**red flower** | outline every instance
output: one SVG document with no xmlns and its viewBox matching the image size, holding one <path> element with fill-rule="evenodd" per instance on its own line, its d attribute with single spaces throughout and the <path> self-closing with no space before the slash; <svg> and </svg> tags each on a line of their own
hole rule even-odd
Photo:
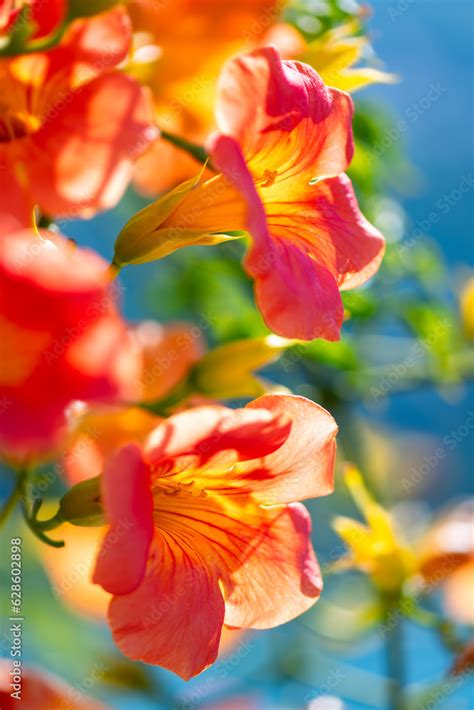
<svg viewBox="0 0 474 710">
<path fill-rule="evenodd" d="M 197 674 L 216 659 L 223 624 L 243 628 L 269 628 L 285 622 L 307 610 L 319 597 L 323 583 L 310 539 L 311 522 L 307 510 L 295 501 L 332 492 L 336 426 L 331 416 L 317 405 L 299 396 L 264 396 L 238 411 L 219 406 L 198 407 L 178 414 L 164 421 L 150 434 L 143 447 L 136 444 L 125 445 L 105 464 L 102 499 L 110 527 L 97 560 L 94 580 L 114 595 L 108 614 L 115 641 L 128 657 L 164 666 L 185 678 Z"/>
<path fill-rule="evenodd" d="M 117 312 L 113 294 L 110 290 L 106 263 L 95 253 L 74 247 L 63 238 L 45 233 L 39 238 L 28 230 L 4 236 L 0 250 L 0 289 L 2 296 L 0 311 L 0 451 L 11 457 L 27 457 L 47 452 L 57 443 L 66 421 L 65 409 L 73 400 L 106 401 L 128 394 L 128 382 L 135 382 L 140 375 L 136 370 L 136 351 L 131 348 L 126 330 Z"/>
<path fill-rule="evenodd" d="M 134 158 L 140 154 L 155 136 L 152 111 L 142 88 L 133 80 L 113 68 L 127 56 L 131 34 L 130 23 L 125 9 L 119 9 L 85 20 L 77 20 L 70 27 L 62 43 L 52 50 L 0 60 L 0 211 L 9 214 L 10 227 L 31 224 L 31 209 L 37 203 L 43 213 L 53 216 L 87 216 L 116 204 L 128 183 Z"/>
<path fill-rule="evenodd" d="M 326 86 L 312 67 L 293 61 L 282 61 L 274 48 L 263 48 L 231 60 L 224 67 L 218 86 L 216 117 L 219 131 L 207 142 L 212 164 L 221 173 L 195 187 L 191 182 L 184 184 L 135 217 L 124 229 L 116 243 L 116 261 L 121 264 L 142 262 L 160 257 L 181 246 L 216 243 L 231 231 L 248 230 L 252 244 L 245 260 L 245 268 L 255 282 L 256 301 L 269 328 L 283 337 L 310 340 L 317 337 L 338 341 L 343 318 L 343 307 L 340 291 L 361 285 L 378 270 L 384 251 L 384 237 L 361 215 L 350 179 L 343 173 L 353 156 L 352 121 L 353 104 L 349 94 Z"/>
<path fill-rule="evenodd" d="M 360 213 L 350 180 L 342 173 L 348 166 L 354 153 L 351 124 L 353 105 L 348 94 L 326 86 L 312 67 L 296 62 L 282 62 L 274 49 L 268 48 L 231 60 L 221 74 L 216 112 L 220 133 L 211 138 L 210 149 L 214 162 L 245 197 L 247 205 L 247 222 L 254 241 L 245 261 L 246 269 L 255 280 L 256 299 L 268 325 L 276 332 L 287 337 L 338 339 L 343 317 L 343 308 L 339 291 L 363 284 L 378 269 L 384 250 L 383 237 Z"/>
</svg>

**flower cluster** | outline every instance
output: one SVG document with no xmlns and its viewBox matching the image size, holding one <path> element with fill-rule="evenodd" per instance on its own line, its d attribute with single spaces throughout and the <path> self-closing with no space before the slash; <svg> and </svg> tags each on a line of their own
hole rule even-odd
<svg viewBox="0 0 474 710">
<path fill-rule="evenodd" d="M 297 340 L 339 340 L 345 314 L 340 291 L 361 286 L 378 270 L 384 251 L 384 238 L 361 213 L 347 170 L 353 155 L 352 98 L 342 89 L 388 78 L 380 72 L 352 76 L 348 63 L 335 75 L 345 86 L 327 85 L 314 67 L 327 70 L 329 46 L 340 52 L 348 34 L 324 36 L 321 46 L 290 48 L 291 28 L 278 23 L 280 4 L 272 0 L 219 3 L 210 0 L 155 3 L 138 0 L 128 8 L 115 2 L 3 2 L 0 13 L 0 455 L 18 475 L 13 497 L 21 498 L 29 526 L 43 542 L 61 545 L 48 534 L 63 523 L 79 528 L 79 542 L 93 549 L 89 527 L 98 525 L 102 540 L 92 576 L 109 601 L 108 619 L 116 644 L 130 658 L 164 666 L 187 679 L 205 669 L 217 657 L 223 628 L 266 628 L 282 624 L 307 610 L 320 597 L 322 580 L 312 543 L 310 515 L 300 501 L 332 492 L 337 426 L 331 415 L 313 401 L 292 394 L 254 374 Z M 208 352 L 200 329 L 190 324 L 127 323 L 120 312 L 119 269 L 158 259 L 185 246 L 214 244 L 248 238 L 244 269 L 254 284 L 256 303 L 269 332 L 264 337 L 231 342 Z M 131 181 L 146 194 L 162 193 L 128 221 L 118 235 L 110 265 L 92 250 L 61 235 L 54 221 L 89 217 L 117 205 Z M 70 487 L 52 518 L 39 517 L 42 500 L 28 501 L 26 482 L 39 464 L 56 460 Z M 58 692 L 52 680 L 40 684 L 33 671 L 27 683 L 54 703 Z M 250 399 L 245 407 L 230 408 L 223 400 Z M 358 58 L 361 43 L 356 41 L 352 61 Z"/>
</svg>

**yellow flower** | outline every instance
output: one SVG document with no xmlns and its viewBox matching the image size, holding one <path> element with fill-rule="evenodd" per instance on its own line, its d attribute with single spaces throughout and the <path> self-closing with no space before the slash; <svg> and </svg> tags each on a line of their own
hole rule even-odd
<svg viewBox="0 0 474 710">
<path fill-rule="evenodd" d="M 272 42 L 276 44 L 284 55 L 297 59 L 314 67 L 327 85 L 349 92 L 355 91 L 373 83 L 392 83 L 397 81 L 397 76 L 374 68 L 365 66 L 354 67 L 368 52 L 371 44 L 365 35 L 357 35 L 359 24 L 355 19 L 327 31 L 316 39 L 308 43 L 295 28 L 283 23 L 278 24 L 270 30 L 266 38 L 266 42 Z"/>
<path fill-rule="evenodd" d="M 196 365 L 192 375 L 194 383 L 198 392 L 217 399 L 228 399 L 242 397 L 254 397 L 259 396 L 269 391 L 269 384 L 253 372 L 275 361 L 283 351 L 295 342 L 275 335 L 270 335 L 262 337 L 236 341 L 224 344 L 207 353 Z"/>
<path fill-rule="evenodd" d="M 394 593 L 400 591 L 406 579 L 411 576 L 415 568 L 415 559 L 411 549 L 398 537 L 391 514 L 375 501 L 367 490 L 360 473 L 353 465 L 348 465 L 345 472 L 345 480 L 353 498 L 366 520 L 367 525 L 347 517 L 337 516 L 333 522 L 333 527 L 349 548 L 349 555 L 339 564 L 339 568 L 356 568 L 369 575 L 377 588 L 386 593 Z"/>
<path fill-rule="evenodd" d="M 464 333 L 468 339 L 474 339 L 474 275 L 467 280 L 462 289 L 460 296 L 460 309 Z"/>
</svg>

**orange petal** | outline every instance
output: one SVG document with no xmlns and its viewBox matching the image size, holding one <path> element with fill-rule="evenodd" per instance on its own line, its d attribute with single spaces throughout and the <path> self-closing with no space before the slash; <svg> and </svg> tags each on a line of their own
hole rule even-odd
<svg viewBox="0 0 474 710">
<path fill-rule="evenodd" d="M 443 591 L 445 605 L 448 613 L 460 623 L 474 625 L 474 603 L 473 599 L 474 579 L 474 560 L 461 566 L 452 573 L 445 582 Z"/>
<path fill-rule="evenodd" d="M 252 459 L 270 453 L 280 446 L 288 436 L 290 428 L 289 420 L 282 411 L 275 414 L 262 408 L 257 410 L 246 409 L 234 410 L 219 406 L 202 406 L 178 413 L 161 423 L 150 435 L 145 445 L 145 458 L 148 463 L 160 467 L 166 464 L 166 469 L 183 472 L 179 475 L 185 476 L 187 472 L 195 478 L 200 478 L 200 470 L 224 470 L 231 467 L 236 461 Z"/>
<path fill-rule="evenodd" d="M 61 236 L 45 232 L 39 237 L 26 229 L 3 237 L 0 253 L 0 286 L 2 294 L 0 343 L 8 337 L 8 350 L 3 346 L 4 360 L 18 363 L 8 367 L 9 381 L 0 383 L 0 398 L 9 404 L 0 411 L 0 440 L 3 448 L 15 456 L 41 455 L 54 449 L 60 441 L 66 422 L 66 408 L 75 400 L 112 402 L 128 389 L 127 373 L 133 365 L 133 356 L 124 376 L 121 364 L 127 340 L 126 330 L 117 313 L 107 274 L 107 263 L 91 251 L 75 248 Z M 106 353 L 108 357 L 94 359 L 96 340 L 91 341 L 90 334 L 101 332 L 101 354 Z M 38 349 L 39 339 L 43 340 L 42 350 Z M 29 353 L 28 358 L 23 355 L 26 346 Z M 31 344 L 26 337 L 28 331 L 31 336 Z"/>
<path fill-rule="evenodd" d="M 236 463 L 236 457 L 214 455 L 205 466 L 191 466 L 189 454 L 186 459 L 189 470 L 180 472 L 175 478 L 181 482 L 194 481 L 199 488 L 222 495 L 249 496 L 262 505 L 288 503 L 329 494 L 333 489 L 333 478 L 336 444 L 337 425 L 332 416 L 324 409 L 306 398 L 292 395 L 265 395 L 249 403 L 244 411 L 252 411 L 258 416 L 255 420 L 240 418 L 237 410 L 234 416 L 228 417 L 228 429 L 234 428 L 244 440 L 248 439 L 246 452 L 237 439 L 233 440 L 228 433 L 219 438 L 219 427 L 215 428 L 208 438 L 203 438 L 200 444 L 203 448 L 207 446 L 206 441 L 218 441 L 224 446 L 238 448 L 241 458 L 247 458 Z M 180 419 L 173 417 L 178 431 L 184 428 L 184 422 L 197 421 L 201 410 L 196 409 L 193 416 Z M 149 453 L 147 457 L 158 461 L 158 456 Z"/>
<path fill-rule="evenodd" d="M 300 247 L 285 239 L 274 239 L 270 250 L 263 250 L 258 243 L 249 251 L 245 260 L 246 270 L 255 277 L 255 299 L 267 325 L 277 334 L 287 338 L 294 338 L 308 341 L 319 337 L 333 342 L 339 340 L 344 314 L 343 304 L 335 278 L 326 267 L 318 263 Z"/>
<path fill-rule="evenodd" d="M 182 380 L 186 377 L 192 366 L 204 353 L 204 341 L 200 330 L 195 326 L 180 324 L 165 326 L 149 321 L 141 323 L 132 330 L 133 337 L 142 354 L 144 365 L 142 380 L 142 400 L 149 401 L 160 399 Z"/>
<path fill-rule="evenodd" d="M 281 239 L 285 238 L 298 245 L 302 251 L 307 250 L 314 260 L 325 267 L 335 278 L 340 289 L 348 289 L 356 287 L 364 283 L 378 270 L 385 250 L 385 244 L 383 236 L 360 212 L 350 179 L 345 174 L 302 187 L 288 185 L 280 201 L 272 196 L 265 204 L 268 226 L 271 233 Z"/>
<path fill-rule="evenodd" d="M 132 80 L 121 74 L 104 74 L 75 91 L 70 101 L 31 137 L 31 151 L 26 168 L 30 187 L 36 201 L 45 213 L 70 217 L 89 215 L 99 209 L 105 209 L 114 206 L 123 194 L 131 175 L 133 159 L 143 151 L 156 133 L 149 127 L 153 122 L 150 106 L 141 88 Z"/>
<path fill-rule="evenodd" d="M 103 587 L 112 594 L 126 594 L 137 588 L 144 576 L 148 553 L 154 530 L 153 521 L 153 501 L 149 485 L 149 472 L 143 461 L 140 448 L 133 443 L 123 447 L 108 461 L 104 471 L 102 485 L 102 499 L 110 527 L 104 539 L 96 564 L 93 581 Z"/>
<path fill-rule="evenodd" d="M 202 671 L 215 660 L 217 656 L 224 615 L 224 603 L 217 579 L 208 569 L 205 561 L 190 547 L 185 539 L 176 540 L 165 533 L 156 539 L 153 555 L 144 581 L 133 593 L 112 599 L 109 617 L 115 641 L 124 654 L 133 659 L 160 665 L 178 674 L 186 680 Z"/>
<path fill-rule="evenodd" d="M 281 239 L 270 231 L 262 200 L 256 189 L 239 145 L 233 138 L 217 134 L 211 137 L 209 144 L 214 163 L 240 191 L 247 204 L 247 228 L 253 237 L 252 244 L 244 263 L 246 270 L 255 280 L 255 292 L 257 303 L 268 326 L 276 333 L 284 337 L 310 340 L 316 337 L 323 337 L 329 340 L 338 340 L 343 318 L 343 306 L 335 278 L 324 266 L 317 263 L 308 252 L 308 248 L 294 239 L 288 239 L 288 228 Z M 307 185 L 303 185 L 306 194 Z"/>
<path fill-rule="evenodd" d="M 309 608 L 320 594 L 322 582 L 310 538 L 311 522 L 309 514 L 302 505 L 260 507 L 249 498 L 213 494 L 201 495 L 191 487 L 176 494 L 158 495 L 156 522 L 165 535 L 178 542 L 182 541 L 193 550 L 212 575 L 222 581 L 226 606 L 225 624 L 234 627 L 268 628 L 286 622 Z M 277 589 L 268 595 L 269 583 Z M 201 484 L 197 478 L 196 487 Z"/>
<path fill-rule="evenodd" d="M 297 175 L 306 176 L 306 180 L 316 177 L 326 177 L 336 175 L 345 170 L 349 164 L 353 153 L 353 142 L 351 125 L 353 108 L 351 97 L 343 92 L 326 87 L 314 69 L 307 65 L 291 61 L 282 61 L 276 49 L 268 47 L 231 59 L 225 66 L 219 79 L 216 109 L 217 124 L 221 133 L 231 136 L 238 141 L 254 175 L 263 175 L 266 169 L 275 169 L 282 178 Z"/>
<path fill-rule="evenodd" d="M 53 78 L 56 90 L 59 83 L 68 83 L 69 87 L 75 87 L 115 67 L 126 58 L 132 39 L 132 29 L 130 19 L 124 7 L 117 7 L 109 11 L 87 18 L 75 20 L 69 28 L 61 43 L 46 54 L 48 66 L 45 81 Z M 35 53 L 34 57 L 43 56 Z"/>
<path fill-rule="evenodd" d="M 292 504 L 286 507 L 266 508 L 265 515 L 269 523 L 264 536 L 247 556 L 242 565 L 232 572 L 231 579 L 224 584 L 227 588 L 225 624 L 236 627 L 269 628 L 285 623 L 306 611 L 317 601 L 322 589 L 322 580 L 310 538 L 311 528 L 311 520 L 308 512 L 301 504 Z"/>
<path fill-rule="evenodd" d="M 233 477 L 238 478 L 259 502 L 266 505 L 278 503 L 289 503 L 330 494 L 334 488 L 334 466 L 336 450 L 336 436 L 338 428 L 334 419 L 325 409 L 303 397 L 291 395 L 266 395 L 248 403 L 247 408 L 267 409 L 274 414 L 283 413 L 291 420 L 290 434 L 281 447 L 266 456 L 258 462 L 244 462 L 237 465 Z M 259 473 L 262 469 L 267 471 L 267 478 L 259 478 Z"/>
<path fill-rule="evenodd" d="M 81 416 L 70 438 L 64 458 L 65 473 L 70 483 L 74 484 L 86 479 L 100 475 L 103 470 L 105 461 L 117 449 L 123 445 L 131 442 L 142 443 L 146 437 L 161 422 L 159 418 L 142 409 L 118 407 L 101 408 L 97 407 Z"/>
</svg>

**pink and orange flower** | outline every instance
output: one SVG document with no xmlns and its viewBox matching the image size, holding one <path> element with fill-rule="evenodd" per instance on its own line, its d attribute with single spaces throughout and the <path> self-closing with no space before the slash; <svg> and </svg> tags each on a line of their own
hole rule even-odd
<svg viewBox="0 0 474 710">
<path fill-rule="evenodd" d="M 115 257 L 118 264 L 145 262 L 189 244 L 214 244 L 230 232 L 248 230 L 252 244 L 243 264 L 255 283 L 256 301 L 269 328 L 286 338 L 339 340 L 344 311 L 340 291 L 361 285 L 378 270 L 384 251 L 384 238 L 360 213 L 351 182 L 344 173 L 353 155 L 352 121 L 353 105 L 349 94 L 326 86 L 312 67 L 297 62 L 282 61 L 274 48 L 264 48 L 228 61 L 219 80 L 216 115 L 219 132 L 212 135 L 207 145 L 213 166 L 221 173 L 197 186 L 186 183 L 133 218 L 118 237 Z"/>
<path fill-rule="evenodd" d="M 93 580 L 113 595 L 109 610 L 109 620 L 116 643 L 128 657 L 163 666 L 188 679 L 215 661 L 223 626 L 242 628 L 269 628 L 293 619 L 313 605 L 321 593 L 322 579 L 310 538 L 311 522 L 306 508 L 296 501 L 332 492 L 336 428 L 333 418 L 319 406 L 301 397 L 268 395 L 254 401 L 239 411 L 219 406 L 198 407 L 175 415 L 161 423 L 148 437 L 143 446 L 132 444 L 120 448 L 105 466 L 102 483 L 102 500 L 109 525 L 97 562 Z"/>
<path fill-rule="evenodd" d="M 156 135 L 150 103 L 144 91 L 134 80 L 114 69 L 126 57 L 131 41 L 130 21 L 124 8 L 118 8 L 107 13 L 71 23 L 61 44 L 50 50 L 0 59 L 0 208 L 9 228 L 31 225 L 31 210 L 37 203 L 42 213 L 55 217 L 83 217 L 116 204 L 127 186 L 135 159 Z"/>
<path fill-rule="evenodd" d="M 133 395 L 139 371 L 139 365 L 124 324 L 117 311 L 106 263 L 95 253 L 77 248 L 63 237 L 46 232 L 38 236 L 30 231 L 19 231 L 3 237 L 0 250 L 0 288 L 2 295 L 0 311 L 0 352 L 2 365 L 0 375 L 0 449 L 3 455 L 12 458 L 25 458 L 51 452 L 64 434 L 67 407 L 74 400 L 102 402 Z"/>
</svg>

